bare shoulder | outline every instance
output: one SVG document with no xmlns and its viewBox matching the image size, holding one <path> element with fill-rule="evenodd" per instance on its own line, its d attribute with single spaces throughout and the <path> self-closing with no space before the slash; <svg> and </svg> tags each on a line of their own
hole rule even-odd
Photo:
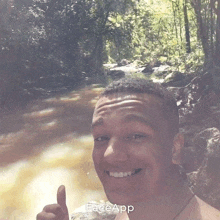
<svg viewBox="0 0 220 220">
<path fill-rule="evenodd" d="M 207 203 L 196 196 L 193 197 L 193 198 L 187 206 L 181 213 L 176 220 L 220 220 L 220 211 L 217 209 L 216 209 Z"/>
<path fill-rule="evenodd" d="M 199 208 L 201 212 L 201 215 L 205 217 L 204 218 L 205 220 L 207 219 L 220 220 L 220 211 L 199 198 L 200 197 L 195 196 L 197 203 L 198 201 Z"/>
<path fill-rule="evenodd" d="M 129 220 L 129 218 L 126 212 L 122 212 L 124 213 L 118 213 L 115 219 L 113 220 Z"/>
</svg>

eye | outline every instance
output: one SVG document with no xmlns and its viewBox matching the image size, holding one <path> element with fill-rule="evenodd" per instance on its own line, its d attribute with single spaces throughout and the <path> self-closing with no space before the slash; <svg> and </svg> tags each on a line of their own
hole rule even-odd
<svg viewBox="0 0 220 220">
<path fill-rule="evenodd" d="M 147 135 L 139 134 L 135 134 L 131 137 L 134 139 L 138 139 L 147 137 L 145 136 Z"/>
<path fill-rule="evenodd" d="M 141 141 L 149 136 L 145 134 L 132 134 L 126 137 L 127 140 L 131 140 L 132 142 L 132 140 L 137 141 Z"/>
<path fill-rule="evenodd" d="M 109 139 L 109 137 L 107 136 L 101 136 L 96 138 L 93 140 L 97 142 L 108 141 Z"/>
<path fill-rule="evenodd" d="M 136 139 L 134 140 L 145 138 L 147 136 L 143 134 L 134 134 L 133 136 L 132 134 L 132 139 Z"/>
</svg>

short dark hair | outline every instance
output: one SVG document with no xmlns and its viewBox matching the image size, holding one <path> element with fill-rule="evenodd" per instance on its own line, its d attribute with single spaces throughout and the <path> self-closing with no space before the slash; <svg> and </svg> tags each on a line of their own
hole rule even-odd
<svg viewBox="0 0 220 220">
<path fill-rule="evenodd" d="M 157 96 L 158 97 L 162 99 L 162 111 L 165 119 L 169 121 L 170 123 L 170 127 L 171 131 L 175 134 L 179 132 L 179 118 L 178 109 L 175 98 L 173 96 L 167 89 L 159 84 L 145 79 L 137 78 L 122 78 L 121 80 L 115 81 L 106 87 L 104 91 L 101 93 L 100 97 L 105 96 L 111 95 L 112 94 L 124 92 L 133 94 L 134 93 L 144 93 Z"/>
</svg>

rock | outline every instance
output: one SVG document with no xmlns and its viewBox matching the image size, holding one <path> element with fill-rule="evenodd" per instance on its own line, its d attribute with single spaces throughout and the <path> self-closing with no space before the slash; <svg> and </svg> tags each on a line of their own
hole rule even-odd
<svg viewBox="0 0 220 220">
<path fill-rule="evenodd" d="M 153 72 L 154 71 L 151 65 L 149 64 L 141 71 L 147 75 L 151 75 Z"/>
<path fill-rule="evenodd" d="M 197 162 L 200 167 L 205 157 L 218 156 L 220 160 L 220 133 L 218 129 L 216 128 L 208 128 L 197 134 L 193 140 L 193 142 L 197 157 Z"/>
<path fill-rule="evenodd" d="M 160 67 L 162 64 L 162 62 L 158 60 L 156 60 L 153 64 L 154 67 Z"/>
<path fill-rule="evenodd" d="M 125 77 L 125 72 L 121 70 L 112 70 L 108 71 L 107 75 L 111 77 L 113 80 L 117 80 L 121 78 Z"/>
<path fill-rule="evenodd" d="M 190 185 L 194 193 L 210 204 L 219 209 L 220 207 L 220 132 L 220 113 L 219 96 L 214 86 L 209 74 L 203 74 L 205 75 L 194 77 L 187 85 L 180 87 L 167 87 L 175 96 L 179 108 L 180 122 L 180 131 L 185 135 L 185 146 L 183 150 L 183 163 L 182 165 L 187 173 Z"/>
<path fill-rule="evenodd" d="M 147 64 L 145 68 L 142 71 L 142 72 L 147 74 L 148 75 L 152 74 L 154 71 L 156 75 L 158 73 L 159 75 L 157 76 L 160 76 L 164 74 L 166 72 L 164 72 L 167 67 L 171 67 L 167 65 L 162 65 L 162 63 L 160 61 L 156 60 L 153 61 Z"/>
<path fill-rule="evenodd" d="M 109 64 L 103 64 L 104 68 L 106 69 L 110 69 L 116 67 L 117 67 L 117 63 L 113 63 Z"/>
<path fill-rule="evenodd" d="M 185 170 L 186 173 L 189 173 L 194 171 L 198 169 L 196 162 L 196 151 L 194 146 L 190 147 L 187 147 L 183 148 L 183 152 L 182 165 Z"/>
<path fill-rule="evenodd" d="M 189 84 L 184 87 L 168 87 L 169 90 L 172 91 L 176 99 L 179 108 L 180 124 L 181 129 L 185 136 L 186 144 L 185 142 L 185 147 L 192 146 L 192 140 L 195 136 L 197 134 L 206 129 L 211 127 L 215 127 L 220 129 L 220 120 L 218 112 L 220 112 L 220 106 L 216 106 L 218 102 L 219 98 L 211 88 L 207 89 L 201 77 L 195 77 Z M 215 106 L 215 108 L 212 107 Z"/>
<path fill-rule="evenodd" d="M 176 99 L 177 103 L 177 106 L 180 107 L 184 105 L 185 104 L 184 101 L 185 98 L 184 87 L 167 87 L 168 90 L 173 94 Z"/>
<path fill-rule="evenodd" d="M 198 137 L 206 140 L 206 146 L 207 146 L 205 155 L 208 157 L 219 157 L 220 159 L 220 131 L 216 128 L 208 128 L 199 134 Z"/>
<path fill-rule="evenodd" d="M 154 72 L 153 73 L 156 77 L 160 77 L 167 74 L 170 67 L 169 65 L 160 65 L 159 67 L 155 67 L 153 68 Z"/>
<path fill-rule="evenodd" d="M 199 167 L 197 171 L 189 175 L 189 177 L 193 191 L 199 196 L 215 207 L 220 209 L 220 150 L 220 131 L 216 128 L 208 128 L 196 135 L 193 141 L 196 152 L 196 156 Z"/>
<path fill-rule="evenodd" d="M 118 64 L 119 68 L 121 66 L 125 66 L 129 64 L 129 61 L 125 59 L 122 59 Z"/>
<path fill-rule="evenodd" d="M 176 81 L 180 81 L 184 79 L 184 74 L 180 72 L 176 71 L 174 71 L 172 72 L 165 77 L 165 83 L 175 82 Z"/>
</svg>

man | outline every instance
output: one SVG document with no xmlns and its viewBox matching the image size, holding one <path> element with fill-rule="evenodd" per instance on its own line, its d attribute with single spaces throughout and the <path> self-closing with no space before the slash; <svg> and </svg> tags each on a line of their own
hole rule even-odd
<svg viewBox="0 0 220 220">
<path fill-rule="evenodd" d="M 134 220 L 209 220 L 220 219 L 220 212 L 201 200 L 192 193 L 186 184 L 184 176 L 179 172 L 178 165 L 181 164 L 181 150 L 184 144 L 184 138 L 179 132 L 179 120 L 178 111 L 175 100 L 167 90 L 159 85 L 142 79 L 122 79 L 107 87 L 100 97 L 95 108 L 92 123 L 92 133 L 94 140 L 93 159 L 96 171 L 103 185 L 106 195 L 111 203 L 126 206 L 134 206 L 134 211 L 128 213 L 124 212 L 117 215 L 115 220 L 123 220 L 127 219 Z M 58 204 L 50 205 L 46 206 L 42 212 L 38 214 L 37 220 L 69 220 L 68 213 L 65 201 L 65 189 L 62 185 L 58 190 L 57 200 Z"/>
</svg>

